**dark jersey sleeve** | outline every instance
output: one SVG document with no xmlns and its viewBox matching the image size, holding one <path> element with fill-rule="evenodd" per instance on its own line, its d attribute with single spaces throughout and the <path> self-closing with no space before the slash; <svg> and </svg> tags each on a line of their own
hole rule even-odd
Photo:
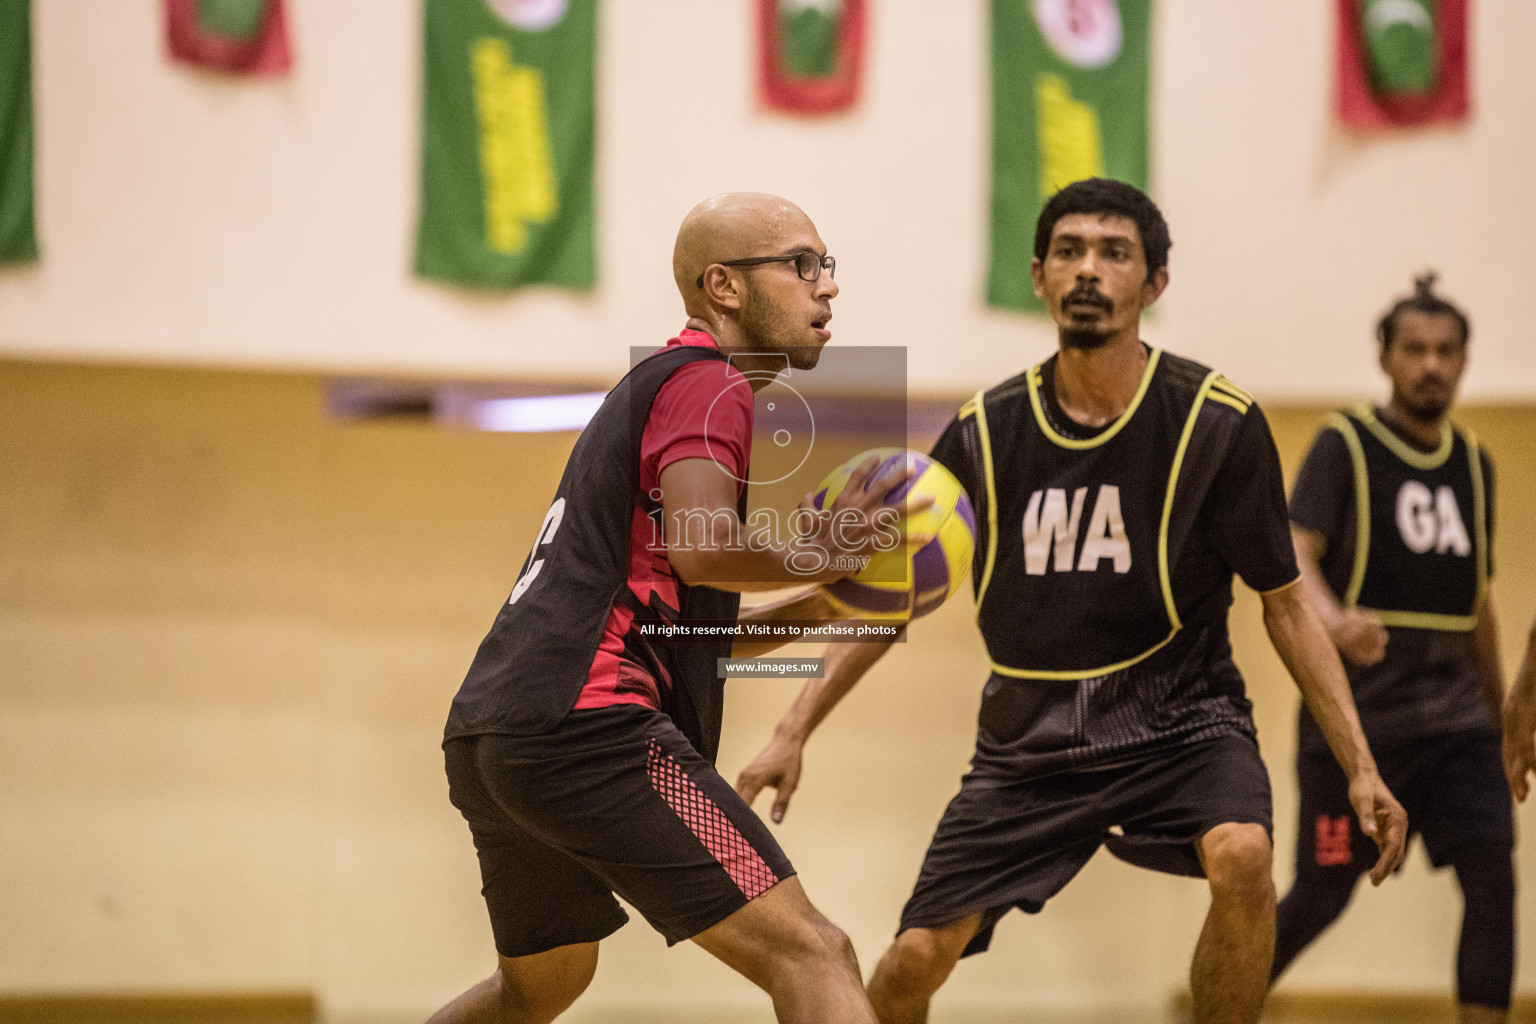
<svg viewBox="0 0 1536 1024">
<path fill-rule="evenodd" d="M 1245 413 L 1211 491 L 1209 518 L 1213 543 L 1219 553 L 1248 586 L 1261 593 L 1283 587 L 1297 580 L 1299 574 L 1290 537 L 1280 459 L 1266 419 L 1256 404 Z"/>
<path fill-rule="evenodd" d="M 1323 537 L 1329 550 L 1336 549 L 1353 527 L 1354 503 L 1354 470 L 1346 442 L 1335 428 L 1323 428 L 1314 440 L 1294 483 L 1290 504 L 1290 519 L 1298 525 Z"/>
</svg>

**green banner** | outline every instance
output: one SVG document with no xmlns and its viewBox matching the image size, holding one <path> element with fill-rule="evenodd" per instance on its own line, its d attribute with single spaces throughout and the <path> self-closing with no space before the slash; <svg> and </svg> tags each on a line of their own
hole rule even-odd
<svg viewBox="0 0 1536 1024">
<path fill-rule="evenodd" d="M 538 282 L 573 289 L 589 289 L 595 282 L 593 186 L 596 0 L 426 0 L 425 81 L 421 204 L 415 266 L 420 275 L 469 286 L 508 289 Z"/>
<path fill-rule="evenodd" d="M 991 253 L 987 297 L 991 305 L 1030 311 L 1044 310 L 1034 295 L 1030 270 L 1036 221 L 1045 200 L 1066 184 L 1096 175 L 1118 179 L 1145 189 L 1148 165 L 1148 49 L 1151 0 L 992 0 L 993 114 L 993 172 L 991 218 Z"/>
<path fill-rule="evenodd" d="M 29 0 L 0 0 L 0 262 L 35 260 L 39 256 L 35 230 L 33 168 L 34 157 Z"/>
</svg>

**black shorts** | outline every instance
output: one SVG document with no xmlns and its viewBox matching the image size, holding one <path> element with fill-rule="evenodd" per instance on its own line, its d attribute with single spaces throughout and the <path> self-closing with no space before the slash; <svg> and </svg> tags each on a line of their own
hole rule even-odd
<svg viewBox="0 0 1536 1024">
<path fill-rule="evenodd" d="M 1408 812 L 1410 835 L 1420 834 L 1433 865 L 1443 868 L 1457 848 L 1462 845 L 1513 849 L 1514 841 L 1512 799 L 1503 770 L 1500 737 L 1489 730 L 1427 737 L 1375 753 L 1381 778 Z M 1348 779 L 1326 748 L 1303 743 L 1298 752 L 1297 771 L 1300 793 L 1296 874 L 1351 879 L 1370 869 L 1379 857 L 1374 841 L 1363 833 L 1348 798 Z"/>
<path fill-rule="evenodd" d="M 611 934 L 628 920 L 614 893 L 636 908 L 671 945 L 715 925 L 795 871 L 766 827 L 665 715 L 639 706 L 573 711 L 554 732 L 536 736 L 482 735 L 448 740 L 444 745 L 451 800 L 468 821 L 476 847 L 497 950 L 503 957 L 523 956 L 574 943 L 595 942 Z"/>
<path fill-rule="evenodd" d="M 1012 907 L 1033 914 L 1066 885 L 1102 845 L 1126 862 L 1164 872 L 1204 877 L 1194 843 L 1206 833 L 1224 823 L 1254 823 L 1272 830 L 1270 783 L 1254 739 L 1234 733 L 1162 752 L 1131 765 L 1015 780 L 973 770 L 963 778 L 960 792 L 948 805 L 926 855 L 914 893 L 904 908 L 899 929 L 943 927 L 979 912 L 983 923 L 962 956 L 982 952 L 989 946 L 994 925 Z"/>
</svg>

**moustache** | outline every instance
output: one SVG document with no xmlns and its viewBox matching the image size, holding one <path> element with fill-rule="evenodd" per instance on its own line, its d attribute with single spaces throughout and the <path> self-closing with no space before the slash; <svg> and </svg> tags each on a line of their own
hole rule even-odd
<svg viewBox="0 0 1536 1024">
<path fill-rule="evenodd" d="M 1062 298 L 1062 308 L 1074 303 L 1087 303 L 1096 305 L 1108 312 L 1113 312 L 1113 301 L 1090 286 L 1086 287 L 1078 286 Z"/>
</svg>

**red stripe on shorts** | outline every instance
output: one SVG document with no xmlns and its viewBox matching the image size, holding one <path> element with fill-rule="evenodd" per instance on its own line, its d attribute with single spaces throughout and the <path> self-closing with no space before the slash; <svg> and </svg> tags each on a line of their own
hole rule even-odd
<svg viewBox="0 0 1536 1024">
<path fill-rule="evenodd" d="M 647 771 L 654 787 L 724 869 L 748 899 L 755 898 L 778 882 L 778 878 L 750 843 L 718 807 L 686 774 L 676 760 L 664 753 L 656 739 L 648 743 Z"/>
</svg>

